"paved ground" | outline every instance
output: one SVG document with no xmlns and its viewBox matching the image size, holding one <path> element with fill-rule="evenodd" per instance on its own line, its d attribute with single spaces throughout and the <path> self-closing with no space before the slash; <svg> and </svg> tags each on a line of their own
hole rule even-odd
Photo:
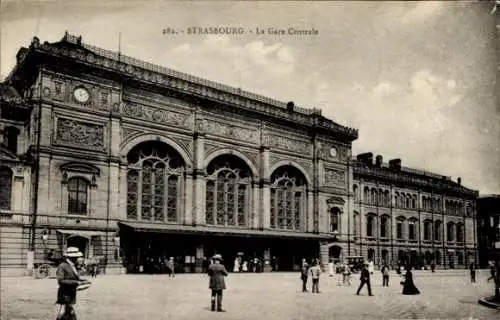
<svg viewBox="0 0 500 320">
<path fill-rule="evenodd" d="M 478 284 L 470 284 L 466 270 L 452 273 L 415 273 L 415 281 L 422 294 L 417 296 L 403 296 L 401 292 L 400 279 L 396 274 L 392 275 L 389 289 L 381 287 L 381 278 L 377 271 L 372 280 L 374 297 L 367 296 L 365 291 L 359 296 L 354 295 L 359 282 L 356 274 L 352 287 L 338 287 L 335 279 L 324 275 L 320 283 L 320 294 L 301 293 L 298 273 L 232 274 L 228 277 L 224 300 L 225 313 L 214 313 L 209 311 L 209 296 L 207 276 L 198 274 L 180 275 L 171 280 L 163 275 L 137 275 L 101 276 L 94 280 L 90 289 L 80 292 L 77 301 L 78 320 L 117 320 L 148 319 L 152 320 L 171 319 L 190 319 L 194 320 L 213 319 L 281 319 L 285 320 L 304 319 L 343 319 L 500 319 L 500 312 L 477 304 L 478 297 L 493 294 L 492 284 L 486 282 L 487 273 L 478 274 Z M 1 280 L 0 320 L 55 319 L 55 298 L 57 286 L 55 279 L 38 280 L 27 278 L 5 278 Z"/>
</svg>

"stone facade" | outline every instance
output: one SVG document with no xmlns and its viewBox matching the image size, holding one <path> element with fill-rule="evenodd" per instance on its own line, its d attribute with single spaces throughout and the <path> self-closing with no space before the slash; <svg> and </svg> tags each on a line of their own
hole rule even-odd
<svg viewBox="0 0 500 320">
<path fill-rule="evenodd" d="M 2 252 L 0 267 L 13 273 L 35 268 L 42 263 L 57 260 L 67 245 L 79 246 L 88 259 L 99 260 L 106 272 L 154 270 L 168 256 L 173 256 L 186 272 L 202 270 L 207 257 L 216 252 L 223 253 L 230 261 L 237 255 L 260 260 L 263 270 L 297 270 L 302 258 L 319 258 L 324 266 L 330 260 L 359 254 L 366 256 L 369 248 L 386 249 L 390 240 L 392 254 L 399 245 L 406 250 L 417 247 L 415 241 L 393 241 L 393 237 L 364 236 L 366 229 L 356 229 L 356 213 L 361 218 L 359 226 L 365 225 L 365 215 L 379 217 L 386 214 L 394 223 L 401 216 L 423 220 L 431 213 L 420 210 L 403 210 L 392 205 L 398 189 L 390 183 L 383 187 L 390 192 L 391 205 L 374 207 L 354 191 L 369 187 L 382 188 L 381 183 L 356 171 L 357 166 L 350 161 L 352 143 L 358 136 L 357 131 L 337 124 L 321 115 L 320 110 L 303 108 L 146 63 L 81 43 L 80 39 L 66 34 L 59 43 L 42 43 L 35 37 L 30 47 L 19 49 L 16 67 L 3 86 L 0 128 L 6 133 L 14 126 L 15 139 L 9 134 L 2 134 L 2 181 L 12 188 L 2 193 L 0 219 Z M 473 251 L 475 242 L 468 231 L 465 244 L 452 242 L 456 250 Z M 471 218 L 458 216 L 442 218 L 443 222 L 463 220 L 466 231 L 472 227 Z M 412 189 L 420 204 L 427 194 L 408 183 L 400 191 Z M 466 207 L 474 205 L 474 196 L 466 199 L 460 196 L 455 199 Z M 8 146 L 14 139 L 17 143 L 15 150 Z M 441 193 L 443 204 L 451 197 Z"/>
<path fill-rule="evenodd" d="M 353 205 L 353 229 L 356 253 L 374 261 L 376 265 L 387 263 L 393 265 L 411 263 L 412 265 L 429 266 L 434 263 L 441 268 L 464 268 L 477 259 L 476 206 L 477 192 L 461 186 L 461 181 L 453 182 L 450 178 L 414 169 L 401 167 L 399 159 L 389 161 L 389 164 L 382 163 L 381 155 L 373 164 L 372 153 L 359 155 L 353 163 L 354 168 Z"/>
</svg>

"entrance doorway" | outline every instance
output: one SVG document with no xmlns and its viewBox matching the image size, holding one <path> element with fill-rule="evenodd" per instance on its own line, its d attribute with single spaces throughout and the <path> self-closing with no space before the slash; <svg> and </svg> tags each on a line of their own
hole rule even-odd
<svg viewBox="0 0 500 320">
<path fill-rule="evenodd" d="M 333 260 L 333 264 L 342 262 L 341 261 L 341 255 L 342 249 L 340 246 L 336 245 L 332 245 L 329 249 L 329 260 Z"/>
<path fill-rule="evenodd" d="M 89 239 L 86 238 L 81 236 L 75 235 L 73 236 L 69 236 L 66 240 L 66 248 L 71 247 L 77 247 L 82 253 L 84 258 L 88 258 L 88 245 Z"/>
</svg>

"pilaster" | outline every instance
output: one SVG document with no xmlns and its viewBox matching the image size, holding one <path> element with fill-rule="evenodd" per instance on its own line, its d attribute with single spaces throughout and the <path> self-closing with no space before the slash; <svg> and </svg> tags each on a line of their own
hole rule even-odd
<svg viewBox="0 0 500 320">
<path fill-rule="evenodd" d="M 185 182 L 184 191 L 185 189 L 184 198 L 184 224 L 188 225 L 192 225 L 196 222 L 193 218 L 193 191 L 194 193 L 193 186 L 193 177 L 191 173 L 187 173 L 185 177 Z"/>
<path fill-rule="evenodd" d="M 259 188 L 258 183 L 254 182 L 252 182 L 251 192 L 252 194 L 252 205 L 250 213 L 251 220 L 250 221 L 249 226 L 256 229 L 259 228 L 259 214 L 260 210 L 259 201 Z"/>
<path fill-rule="evenodd" d="M 314 205 L 313 207 L 314 197 L 313 192 L 309 190 L 308 192 L 307 190 L 307 232 L 314 232 Z"/>
<path fill-rule="evenodd" d="M 109 163 L 108 171 L 109 179 L 108 191 L 109 193 L 109 200 L 108 205 L 109 215 L 111 219 L 118 219 L 120 215 L 120 202 L 119 204 L 120 198 L 120 168 L 118 163 L 113 161 Z M 96 212 L 100 209 L 94 208 Z M 126 195 L 122 197 L 126 199 Z"/>
<path fill-rule="evenodd" d="M 52 105 L 42 104 L 41 107 L 41 117 L 40 122 L 41 120 L 40 135 L 40 145 L 45 146 L 50 146 L 51 144 L 51 136 L 54 124 L 53 122 L 52 115 Z"/>
<path fill-rule="evenodd" d="M 37 200 L 38 204 L 38 214 L 46 214 L 50 212 L 50 205 L 51 201 L 50 190 L 51 176 L 51 172 L 50 168 L 51 162 L 50 156 L 41 154 L 39 161 L 39 180 Z"/>
<path fill-rule="evenodd" d="M 128 199 L 127 190 L 127 167 L 124 165 L 120 165 L 119 170 L 119 205 L 117 217 L 119 219 L 127 219 L 127 197 Z"/>
<path fill-rule="evenodd" d="M 204 163 L 205 153 L 204 149 L 205 136 L 201 133 L 196 133 L 194 141 L 194 168 L 192 186 L 189 190 L 188 182 L 186 185 L 186 193 L 192 190 L 192 214 L 191 221 L 199 225 L 203 225 L 206 224 L 205 206 L 206 198 L 206 184 Z"/>
<path fill-rule="evenodd" d="M 263 229 L 270 229 L 270 182 L 269 159 L 269 148 L 263 146 L 260 153 L 261 161 L 260 165 L 261 171 L 261 177 L 263 177 L 261 181 L 261 195 L 259 220 L 259 227 Z"/>
<path fill-rule="evenodd" d="M 111 116 L 110 135 L 110 155 L 113 157 L 119 157 L 120 147 L 121 142 L 120 131 L 120 119 L 114 116 L 112 118 Z"/>
</svg>

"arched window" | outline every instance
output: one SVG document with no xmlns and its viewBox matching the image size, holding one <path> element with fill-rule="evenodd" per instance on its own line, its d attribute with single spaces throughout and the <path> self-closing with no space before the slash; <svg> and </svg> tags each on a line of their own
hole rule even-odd
<svg viewBox="0 0 500 320">
<path fill-rule="evenodd" d="M 372 204 L 376 204 L 377 202 L 377 190 L 375 189 L 371 189 L 371 196 L 370 203 Z"/>
<path fill-rule="evenodd" d="M 462 243 L 460 242 L 464 242 L 464 225 L 462 223 L 458 223 L 456 226 L 456 241 Z"/>
<path fill-rule="evenodd" d="M 375 250 L 373 249 L 368 249 L 368 260 L 374 261 L 375 257 Z"/>
<path fill-rule="evenodd" d="M 406 195 L 405 200 L 406 200 L 405 207 L 406 208 L 410 208 L 410 195 Z"/>
<path fill-rule="evenodd" d="M 412 198 L 412 209 L 417 209 L 417 197 L 414 195 Z"/>
<path fill-rule="evenodd" d="M 179 216 L 178 214 L 183 177 L 184 167 L 184 163 L 180 155 L 171 147 L 161 142 L 155 141 L 141 143 L 130 151 L 128 157 L 127 188 L 127 218 L 132 219 L 177 222 Z"/>
<path fill-rule="evenodd" d="M 358 225 L 359 227 L 358 221 L 359 217 L 360 217 L 358 212 L 354 211 L 353 216 L 353 223 L 354 237 L 358 237 L 359 235 L 359 230 Z"/>
<path fill-rule="evenodd" d="M 370 201 L 370 192 L 368 187 L 364 187 L 363 194 L 363 202 L 365 203 L 369 203 Z"/>
<path fill-rule="evenodd" d="M 335 207 L 332 207 L 330 211 L 330 232 L 336 232 L 334 231 L 340 232 L 341 228 L 340 227 L 340 217 L 341 211 L 339 208 Z"/>
<path fill-rule="evenodd" d="M 380 219 L 380 237 L 383 238 L 387 238 L 388 236 L 389 227 L 388 222 L 389 220 L 387 216 L 382 216 Z"/>
<path fill-rule="evenodd" d="M 249 208 L 249 199 L 251 180 L 250 170 L 245 162 L 241 159 L 235 156 L 229 155 L 224 155 L 216 158 L 211 162 L 207 168 L 207 172 L 208 176 L 206 186 L 206 223 L 211 225 L 232 226 L 246 226 L 248 221 L 247 217 Z"/>
<path fill-rule="evenodd" d="M 453 222 L 449 222 L 447 225 L 447 241 L 452 242 L 450 241 L 454 241 L 455 226 Z"/>
<path fill-rule="evenodd" d="M 367 216 L 366 231 L 366 236 L 369 237 L 374 237 L 374 229 L 375 225 L 374 221 L 375 219 L 373 215 L 369 215 Z"/>
<path fill-rule="evenodd" d="M 394 197 L 395 199 L 395 207 L 398 208 L 399 206 L 399 197 L 400 197 L 398 192 L 396 192 Z"/>
<path fill-rule="evenodd" d="M 270 227 L 275 229 L 294 230 L 300 230 L 302 226 L 302 217 L 306 207 L 306 190 L 307 186 L 305 178 L 299 170 L 291 166 L 283 166 L 274 171 L 271 177 L 271 208 Z"/>
<path fill-rule="evenodd" d="M 389 192 L 387 189 L 384 193 L 384 205 L 388 207 L 390 206 L 390 201 L 391 201 Z"/>
<path fill-rule="evenodd" d="M 432 222 L 428 220 L 424 221 L 424 240 L 426 241 L 430 241 L 432 233 L 431 234 L 432 228 Z"/>
<path fill-rule="evenodd" d="M 408 239 L 411 240 L 416 240 L 416 222 L 414 219 L 410 219 L 408 222 Z"/>
<path fill-rule="evenodd" d="M 385 205 L 384 200 L 384 191 L 383 189 L 379 189 L 378 192 L 378 204 L 379 206 L 383 206 Z"/>
<path fill-rule="evenodd" d="M 11 210 L 12 185 L 12 170 L 7 167 L 0 167 L 0 210 Z"/>
<path fill-rule="evenodd" d="M 71 214 L 83 215 L 87 214 L 88 210 L 88 194 L 89 184 L 87 180 L 83 178 L 79 177 L 75 177 L 68 180 L 68 213 Z"/>
<path fill-rule="evenodd" d="M 434 222 L 434 240 L 437 241 L 441 241 L 441 220 L 440 222 L 439 220 Z"/>
<path fill-rule="evenodd" d="M 357 185 L 353 185 L 353 193 L 354 201 L 358 201 L 359 199 L 359 192 L 358 187 Z"/>
<path fill-rule="evenodd" d="M 4 142 L 8 150 L 14 154 L 17 154 L 18 150 L 18 138 L 20 131 L 18 128 L 12 127 L 6 127 L 4 130 Z"/>
<path fill-rule="evenodd" d="M 404 220 L 402 219 L 398 219 L 398 221 L 396 223 L 396 238 L 399 239 L 403 239 L 404 234 L 403 233 L 403 226 Z"/>
</svg>

